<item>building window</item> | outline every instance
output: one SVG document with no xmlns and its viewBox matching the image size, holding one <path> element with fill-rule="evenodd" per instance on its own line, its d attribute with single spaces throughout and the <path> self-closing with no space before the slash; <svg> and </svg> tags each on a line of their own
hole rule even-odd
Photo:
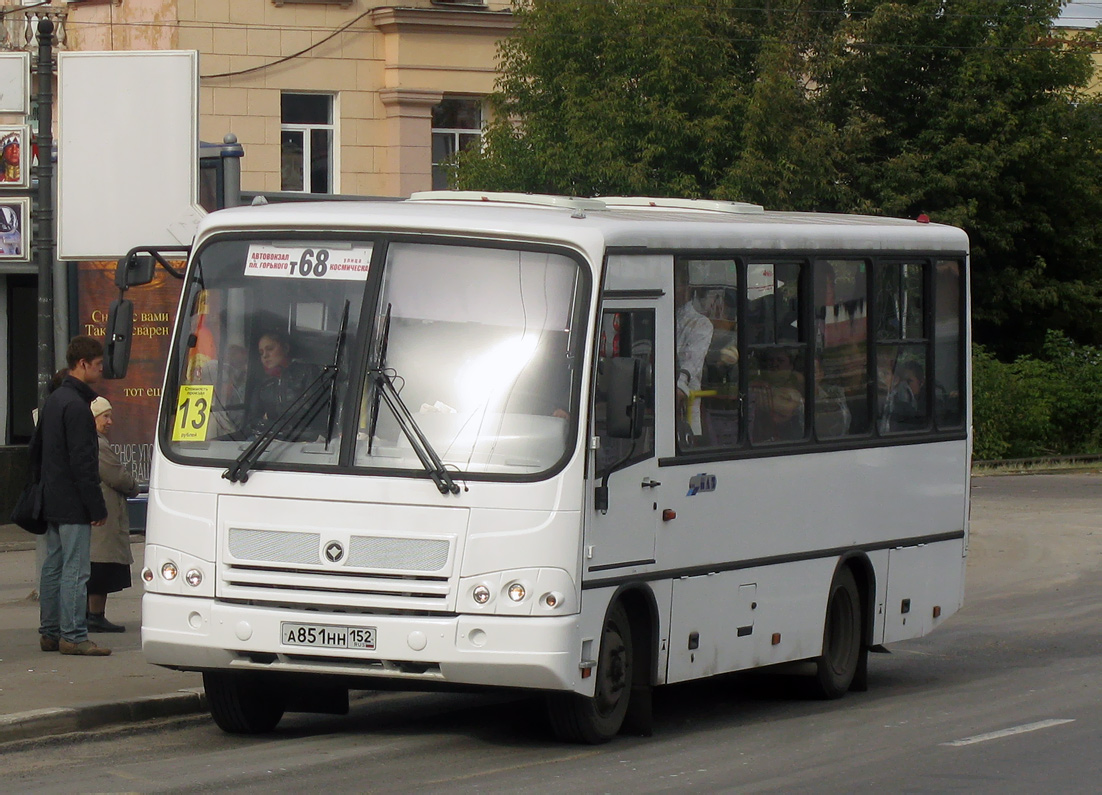
<svg viewBox="0 0 1102 795">
<path fill-rule="evenodd" d="M 480 99 L 446 98 L 433 108 L 432 121 L 432 182 L 434 190 L 447 189 L 455 168 L 455 157 L 457 153 L 480 145 L 482 133 L 482 103 Z"/>
<path fill-rule="evenodd" d="M 281 99 L 281 187 L 283 191 L 325 194 L 333 192 L 335 137 L 333 95 L 283 93 Z"/>
</svg>

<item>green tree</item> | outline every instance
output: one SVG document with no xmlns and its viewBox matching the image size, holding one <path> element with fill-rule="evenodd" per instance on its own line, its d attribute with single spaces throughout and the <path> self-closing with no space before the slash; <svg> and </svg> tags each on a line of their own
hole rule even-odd
<svg viewBox="0 0 1102 795">
<path fill-rule="evenodd" d="M 1039 353 L 1046 329 L 1056 325 L 1088 341 L 1101 332 L 1092 319 L 1102 296 L 1102 225 L 1102 151 L 1099 146 L 1098 105 L 1080 92 L 1092 76 L 1090 54 L 1096 35 L 1053 36 L 1052 23 L 1061 6 L 1060 0 L 902 0 L 898 2 L 855 2 L 849 19 L 840 27 L 833 54 L 823 60 L 821 112 L 839 131 L 845 150 L 844 169 L 856 199 L 847 209 L 909 218 L 926 211 L 936 220 L 964 227 L 971 237 L 976 336 L 1006 357 L 1027 351 Z"/>
<path fill-rule="evenodd" d="M 792 53 L 812 46 L 841 15 L 815 12 L 840 5 L 840 0 L 799 3 L 771 2 L 762 7 L 733 0 L 697 4 L 663 0 L 530 0 L 516 5 L 517 32 L 500 47 L 502 78 L 492 102 L 495 117 L 486 130 L 484 151 L 464 154 L 458 174 L 457 187 L 596 195 L 637 194 L 755 199 L 820 190 L 825 181 L 812 175 L 829 173 L 830 148 L 818 147 L 824 167 L 807 147 L 806 93 L 799 87 L 807 81 Z M 788 44 L 768 32 L 785 30 Z"/>
<path fill-rule="evenodd" d="M 788 0 L 685 2 L 678 0 L 516 0 L 517 33 L 501 45 L 502 76 L 483 150 L 461 155 L 457 187 L 592 195 L 629 194 L 727 198 L 760 202 L 774 209 L 829 210 L 909 217 L 925 212 L 937 221 L 961 226 L 971 235 L 976 338 L 1007 359 L 1024 352 L 1040 353 L 1047 328 L 1062 329 L 1081 342 L 1102 343 L 1102 216 L 1102 105 L 1081 93 L 1091 76 L 1095 33 L 1056 37 L 1051 26 L 1063 0 Z"/>
</svg>

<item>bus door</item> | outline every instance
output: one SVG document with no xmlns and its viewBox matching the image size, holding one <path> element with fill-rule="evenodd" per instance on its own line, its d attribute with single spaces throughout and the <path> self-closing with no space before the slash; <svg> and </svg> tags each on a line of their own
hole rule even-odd
<svg viewBox="0 0 1102 795">
<path fill-rule="evenodd" d="M 598 355 L 599 365 L 614 357 L 635 357 L 645 364 L 646 393 L 643 434 L 638 440 L 616 439 L 608 436 L 605 422 L 606 398 L 599 373 L 595 390 L 593 435 L 598 442 L 590 458 L 590 483 L 585 540 L 585 570 L 586 575 L 652 564 L 654 560 L 656 535 L 660 519 L 659 500 L 660 480 L 655 449 L 655 402 L 656 326 L 659 301 L 635 301 L 629 303 L 622 301 L 606 301 L 602 311 Z M 601 510 L 594 500 L 597 487 L 607 482 L 607 510 Z"/>
</svg>

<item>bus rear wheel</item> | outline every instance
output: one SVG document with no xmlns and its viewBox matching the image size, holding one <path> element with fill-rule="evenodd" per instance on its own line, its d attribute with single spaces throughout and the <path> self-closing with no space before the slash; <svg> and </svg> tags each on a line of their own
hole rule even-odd
<svg viewBox="0 0 1102 795">
<path fill-rule="evenodd" d="M 628 616 L 622 605 L 618 603 L 608 611 L 603 629 L 596 672 L 595 693 L 592 698 L 573 694 L 553 694 L 548 697 L 548 713 L 553 732 L 560 740 L 579 743 L 600 744 L 610 741 L 621 729 L 628 709 L 634 672 L 634 657 L 631 632 Z"/>
<path fill-rule="evenodd" d="M 282 718 L 285 710 L 283 697 L 277 689 L 258 675 L 240 672 L 203 672 L 204 688 L 210 712 L 216 724 L 225 732 L 236 734 L 260 734 L 272 731 Z"/>
<path fill-rule="evenodd" d="M 813 688 L 815 696 L 825 699 L 836 699 L 842 697 L 849 689 L 857 672 L 861 653 L 861 600 L 853 573 L 848 566 L 838 570 L 832 583 L 827 604 L 822 656 L 817 659 Z"/>
</svg>

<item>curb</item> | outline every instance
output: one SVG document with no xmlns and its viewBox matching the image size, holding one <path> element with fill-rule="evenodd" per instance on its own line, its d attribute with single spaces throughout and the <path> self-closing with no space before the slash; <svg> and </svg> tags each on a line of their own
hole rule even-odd
<svg viewBox="0 0 1102 795">
<path fill-rule="evenodd" d="M 91 703 L 76 707 L 48 708 L 0 716 L 0 743 L 33 739 L 99 728 L 103 726 L 203 713 L 207 710 L 206 695 L 200 688 L 162 695 L 142 697 L 126 701 Z"/>
</svg>

